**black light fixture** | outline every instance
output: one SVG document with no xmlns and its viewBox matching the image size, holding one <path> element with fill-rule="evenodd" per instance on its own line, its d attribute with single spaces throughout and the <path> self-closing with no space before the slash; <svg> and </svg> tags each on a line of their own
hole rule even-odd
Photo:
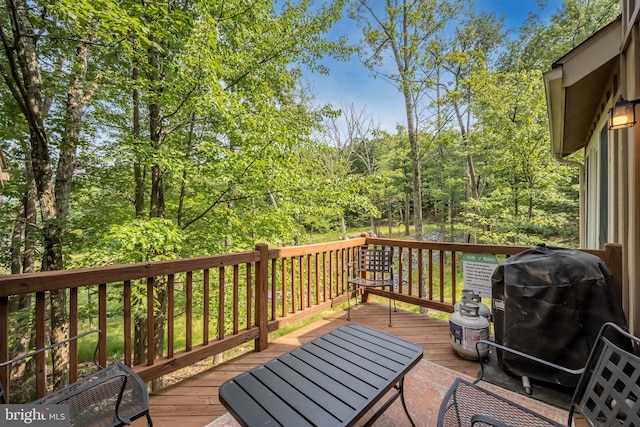
<svg viewBox="0 0 640 427">
<path fill-rule="evenodd" d="M 609 112 L 609 129 L 614 130 L 633 126 L 636 124 L 635 109 L 636 104 L 640 103 L 640 98 L 629 100 L 625 100 L 621 97 L 620 99 Z"/>
</svg>

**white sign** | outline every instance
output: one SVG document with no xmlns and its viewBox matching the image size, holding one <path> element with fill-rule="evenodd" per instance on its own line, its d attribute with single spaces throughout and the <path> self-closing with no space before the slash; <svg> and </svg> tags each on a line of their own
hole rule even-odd
<svg viewBox="0 0 640 427">
<path fill-rule="evenodd" d="M 498 264 L 496 256 L 491 254 L 484 254 L 464 253 L 462 257 L 463 265 L 463 277 L 464 289 L 472 290 L 478 294 L 483 298 L 492 298 L 492 287 L 491 278 Z"/>
</svg>

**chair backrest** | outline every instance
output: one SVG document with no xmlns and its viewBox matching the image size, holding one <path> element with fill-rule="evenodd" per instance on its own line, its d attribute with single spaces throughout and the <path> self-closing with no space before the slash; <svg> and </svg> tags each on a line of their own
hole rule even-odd
<svg viewBox="0 0 640 427">
<path fill-rule="evenodd" d="M 393 273 L 393 249 L 375 249 L 361 248 L 358 252 L 358 270 L 362 272 L 370 272 Z"/>
<path fill-rule="evenodd" d="M 606 323 L 601 329 L 596 342 L 589 356 L 588 360 L 573 397 L 571 409 L 569 415 L 569 423 L 571 423 L 573 412 L 578 411 L 595 426 L 640 426 L 640 357 L 635 353 L 640 347 L 640 339 L 632 335 L 613 323 Z"/>
<path fill-rule="evenodd" d="M 95 330 L 90 330 L 55 343 L 45 346 L 47 347 L 40 348 L 28 353 L 0 363 L 0 368 L 9 367 L 7 378 L 0 381 L 0 404 L 4 404 L 9 403 L 9 393 L 4 388 L 3 381 L 6 380 L 8 384 L 11 373 L 10 371 L 11 365 L 24 360 L 33 358 L 34 356 L 52 349 L 72 342 L 91 334 L 98 334 L 93 355 L 93 363 L 98 368 L 103 368 L 99 363 L 98 358 L 100 343 L 102 339 L 102 330 Z"/>
</svg>

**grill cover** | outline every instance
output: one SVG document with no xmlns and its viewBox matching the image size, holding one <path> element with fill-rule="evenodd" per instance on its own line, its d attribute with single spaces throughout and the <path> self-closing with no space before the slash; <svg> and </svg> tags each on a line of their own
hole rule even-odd
<svg viewBox="0 0 640 427">
<path fill-rule="evenodd" d="M 495 342 L 572 369 L 584 367 L 588 355 L 604 322 L 611 321 L 626 328 L 626 320 L 619 301 L 611 272 L 599 257 L 578 250 L 538 245 L 510 258 L 499 264 L 492 277 L 493 316 L 495 324 Z M 572 388 L 577 385 L 577 378 L 559 371 L 547 368 L 506 352 L 498 352 L 499 365 L 506 372 Z"/>
</svg>

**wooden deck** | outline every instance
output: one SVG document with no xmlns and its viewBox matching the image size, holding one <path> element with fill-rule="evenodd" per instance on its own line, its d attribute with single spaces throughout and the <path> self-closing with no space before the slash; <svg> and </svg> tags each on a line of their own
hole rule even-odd
<svg viewBox="0 0 640 427">
<path fill-rule="evenodd" d="M 226 413 L 225 409 L 218 400 L 218 388 L 226 380 L 235 376 L 332 330 L 346 323 L 346 311 L 341 311 L 278 339 L 273 341 L 267 350 L 259 353 L 251 352 L 219 365 L 151 395 L 150 410 L 153 419 L 154 427 L 178 426 L 183 427 L 202 427 Z M 386 332 L 421 345 L 424 349 L 424 359 L 449 368 L 475 378 L 478 371 L 478 363 L 459 358 L 450 346 L 448 323 L 414 313 L 399 311 L 393 313 L 393 327 L 388 327 L 388 314 L 386 305 L 367 303 L 352 307 L 352 321 Z M 139 426 L 146 425 L 142 420 L 138 420 L 132 425 Z"/>
</svg>

